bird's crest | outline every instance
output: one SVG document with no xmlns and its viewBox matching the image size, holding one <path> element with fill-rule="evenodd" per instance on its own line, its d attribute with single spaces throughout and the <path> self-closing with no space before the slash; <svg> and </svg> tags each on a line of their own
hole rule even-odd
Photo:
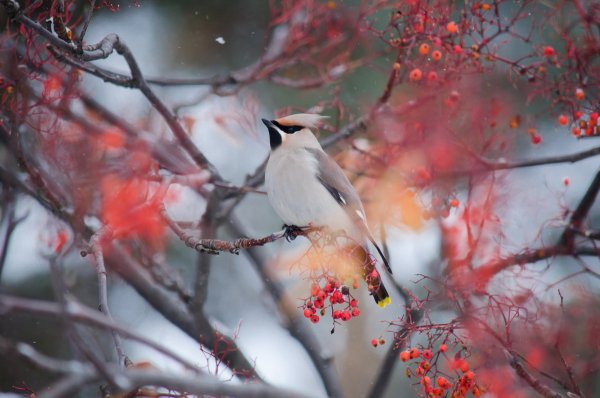
<svg viewBox="0 0 600 398">
<path fill-rule="evenodd" d="M 287 126 L 299 126 L 311 128 L 316 128 L 322 120 L 329 117 L 316 114 L 302 113 L 299 114 L 294 114 L 279 118 L 274 120 L 282 125 Z"/>
</svg>

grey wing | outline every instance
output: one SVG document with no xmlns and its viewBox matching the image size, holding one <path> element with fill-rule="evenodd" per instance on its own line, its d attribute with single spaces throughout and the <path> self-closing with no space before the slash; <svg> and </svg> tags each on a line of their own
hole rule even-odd
<svg viewBox="0 0 600 398">
<path fill-rule="evenodd" d="M 356 191 L 348 179 L 339 165 L 324 152 L 322 150 L 309 148 L 311 149 L 306 149 L 314 156 L 317 161 L 318 167 L 318 173 L 317 178 L 330 193 L 335 200 L 343 207 L 355 223 L 365 234 L 375 247 L 383 261 L 386 268 L 391 275 L 391 268 L 386 258 L 381 249 L 372 236 L 366 223 L 366 217 L 362 203 Z"/>
<path fill-rule="evenodd" d="M 363 206 L 357 193 L 339 165 L 325 153 L 320 149 L 306 149 L 314 156 L 317 161 L 318 167 L 318 173 L 317 178 L 330 193 L 333 197 L 347 212 L 351 218 L 357 222 L 364 223 L 365 216 Z"/>
</svg>

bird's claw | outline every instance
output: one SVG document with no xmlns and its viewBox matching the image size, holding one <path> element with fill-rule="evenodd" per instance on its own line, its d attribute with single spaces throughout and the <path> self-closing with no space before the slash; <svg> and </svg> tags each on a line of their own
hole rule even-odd
<svg viewBox="0 0 600 398">
<path fill-rule="evenodd" d="M 303 235 L 303 231 L 300 227 L 293 225 L 284 225 L 283 227 L 285 231 L 284 234 L 285 239 L 289 242 L 295 240 L 297 236 Z"/>
</svg>

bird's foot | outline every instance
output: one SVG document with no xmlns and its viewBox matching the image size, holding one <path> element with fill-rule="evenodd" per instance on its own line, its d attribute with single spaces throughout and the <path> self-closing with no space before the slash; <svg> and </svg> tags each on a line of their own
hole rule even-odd
<svg viewBox="0 0 600 398">
<path fill-rule="evenodd" d="M 295 240 L 296 238 L 297 237 L 304 234 L 304 232 L 302 228 L 294 225 L 284 225 L 283 228 L 285 229 L 284 236 L 288 242 Z"/>
</svg>

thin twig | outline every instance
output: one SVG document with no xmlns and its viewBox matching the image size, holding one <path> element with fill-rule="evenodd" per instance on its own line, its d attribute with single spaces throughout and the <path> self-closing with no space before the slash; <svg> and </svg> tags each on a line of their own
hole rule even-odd
<svg viewBox="0 0 600 398">
<path fill-rule="evenodd" d="M 91 250 L 94 256 L 98 279 L 98 293 L 99 307 L 100 311 L 106 315 L 109 320 L 114 321 L 108 305 L 107 278 L 107 272 L 105 266 L 102 245 L 104 240 L 110 239 L 112 235 L 112 231 L 109 227 L 105 227 L 92 236 L 90 243 Z M 120 337 L 115 331 L 111 331 L 116 352 L 119 366 L 123 367 L 127 366 L 131 363 L 123 350 Z"/>
<path fill-rule="evenodd" d="M 285 229 L 264 237 L 258 238 L 239 238 L 233 241 L 227 241 L 216 239 L 201 239 L 193 237 L 187 233 L 174 221 L 168 215 L 165 206 L 161 205 L 160 210 L 162 217 L 174 233 L 189 247 L 201 253 L 218 254 L 221 252 L 229 252 L 238 255 L 240 250 L 264 245 L 285 237 Z M 304 234 L 314 231 L 316 228 L 306 227 L 301 229 Z"/>
</svg>

